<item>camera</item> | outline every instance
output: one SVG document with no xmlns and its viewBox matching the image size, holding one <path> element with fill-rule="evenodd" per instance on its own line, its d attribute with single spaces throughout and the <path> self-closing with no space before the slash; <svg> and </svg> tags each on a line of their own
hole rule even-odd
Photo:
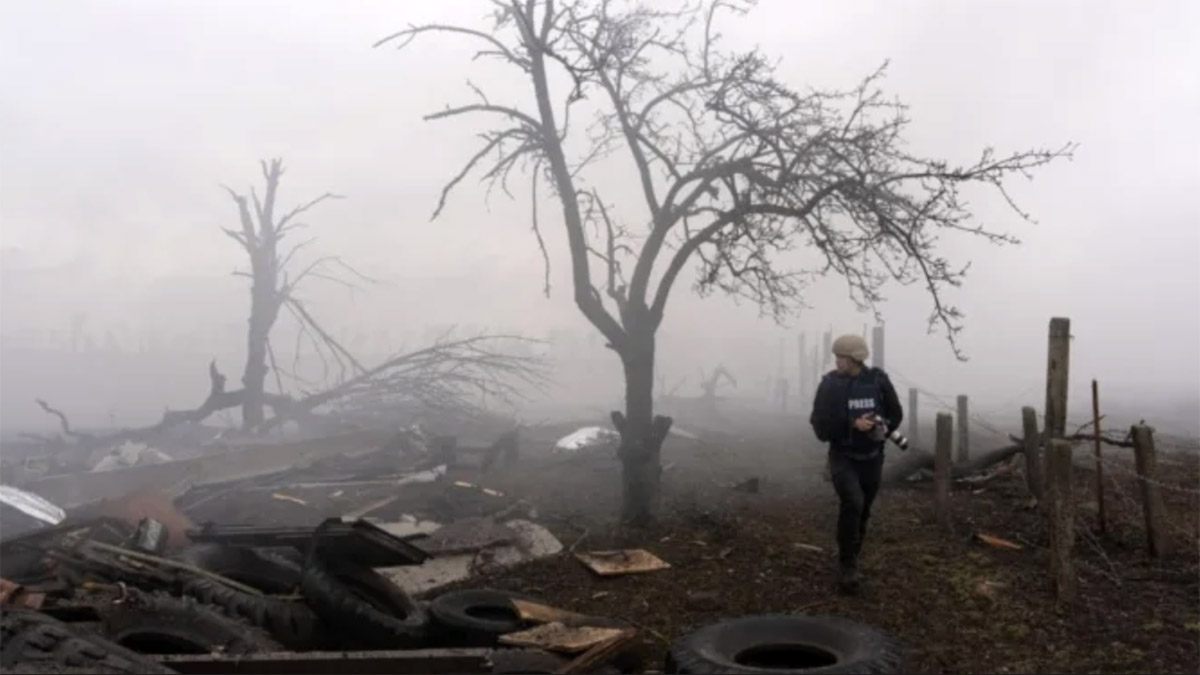
<svg viewBox="0 0 1200 675">
<path fill-rule="evenodd" d="M 898 430 L 889 430 L 887 426 L 887 420 L 876 414 L 871 416 L 874 426 L 871 431 L 872 438 L 879 441 L 890 440 L 903 451 L 907 450 L 909 446 L 909 440 Z"/>
</svg>

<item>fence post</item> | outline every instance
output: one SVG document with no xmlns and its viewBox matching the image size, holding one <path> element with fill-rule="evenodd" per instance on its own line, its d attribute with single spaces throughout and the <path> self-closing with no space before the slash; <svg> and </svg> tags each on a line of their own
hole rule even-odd
<svg viewBox="0 0 1200 675">
<path fill-rule="evenodd" d="M 965 395 L 957 395 L 957 426 L 958 435 L 957 460 L 960 464 L 969 461 L 969 422 L 968 397 Z"/>
<path fill-rule="evenodd" d="M 908 409 L 907 416 L 909 423 L 909 438 L 911 443 L 915 444 L 919 443 L 918 399 L 920 393 L 916 387 L 910 387 L 908 393 Z"/>
<path fill-rule="evenodd" d="M 1102 459 L 1098 383 L 1094 378 L 1091 383 L 1092 387 L 1093 427 L 1094 435 L 1094 448 L 1098 513 L 1098 529 L 1101 534 L 1106 533 L 1106 511 L 1104 493 L 1104 475 Z"/>
<path fill-rule="evenodd" d="M 1046 446 L 1046 487 L 1048 527 L 1050 538 L 1050 562 L 1052 579 L 1059 602 L 1070 602 L 1076 597 L 1077 581 L 1072 551 L 1074 542 L 1074 504 L 1072 496 L 1072 447 L 1069 442 L 1059 439 L 1049 439 Z"/>
<path fill-rule="evenodd" d="M 871 347 L 872 357 L 872 364 L 878 368 L 884 368 L 885 361 L 884 357 L 885 353 L 884 326 L 880 325 L 874 327 L 872 331 L 872 343 Z"/>
<path fill-rule="evenodd" d="M 1040 436 L 1035 409 L 1030 406 L 1022 407 L 1023 446 L 1027 486 L 1031 494 L 1041 502 L 1044 498 L 1043 464 L 1040 454 Z"/>
<path fill-rule="evenodd" d="M 1136 469 L 1139 481 L 1145 518 L 1148 554 L 1152 557 L 1160 557 L 1166 555 L 1166 540 L 1163 525 L 1164 506 L 1161 488 L 1157 481 L 1155 442 L 1152 429 L 1145 425 L 1136 425 L 1131 429 L 1135 448 Z"/>
<path fill-rule="evenodd" d="M 1069 318 L 1052 318 L 1050 322 L 1046 396 L 1044 418 L 1047 439 L 1062 438 L 1065 434 L 1069 377 L 1070 323 Z"/>
<path fill-rule="evenodd" d="M 938 526 L 944 529 L 949 529 L 951 524 L 950 511 L 950 493 L 952 474 L 953 419 L 949 413 L 939 413 L 936 418 L 936 442 L 934 462 L 935 502 L 935 513 Z"/>
</svg>

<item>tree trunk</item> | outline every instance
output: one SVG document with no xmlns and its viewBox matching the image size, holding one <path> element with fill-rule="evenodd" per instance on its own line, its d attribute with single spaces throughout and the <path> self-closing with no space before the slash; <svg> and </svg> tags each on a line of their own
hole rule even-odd
<svg viewBox="0 0 1200 675">
<path fill-rule="evenodd" d="M 249 321 L 246 364 L 242 380 L 243 386 L 242 423 L 244 432 L 261 427 L 265 418 L 265 381 L 268 373 L 267 358 L 269 336 L 277 311 L 273 288 L 262 285 L 256 277 L 252 288 L 251 311 Z"/>
<path fill-rule="evenodd" d="M 634 526 L 644 526 L 652 523 L 657 513 L 661 482 L 660 450 L 673 421 L 668 417 L 654 415 L 653 404 L 655 341 L 652 329 L 630 334 L 630 338 L 621 353 L 626 385 L 626 409 L 623 416 L 618 410 L 612 414 L 614 424 L 621 435 L 619 453 L 622 463 L 622 522 Z"/>
</svg>

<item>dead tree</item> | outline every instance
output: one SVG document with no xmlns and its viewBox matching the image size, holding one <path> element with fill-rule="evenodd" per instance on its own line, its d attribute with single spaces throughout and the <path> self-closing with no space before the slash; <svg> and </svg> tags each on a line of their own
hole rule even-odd
<svg viewBox="0 0 1200 675">
<path fill-rule="evenodd" d="M 256 189 L 251 189 L 250 198 L 226 187 L 237 206 L 240 226 L 222 230 L 243 248 L 250 260 L 250 270 L 235 273 L 251 279 L 251 305 L 248 323 L 246 362 L 242 378 L 243 385 L 241 399 L 243 430 L 260 428 L 265 419 L 266 379 L 272 369 L 267 363 L 273 360 L 270 337 L 281 310 L 286 307 L 317 346 L 318 352 L 324 347 L 344 367 L 351 365 L 360 373 L 363 369 L 349 352 L 318 324 L 295 294 L 296 287 L 309 277 L 330 278 L 331 266 L 360 279 L 366 279 L 333 256 L 318 257 L 293 276 L 287 270 L 297 252 L 310 243 L 310 239 L 282 248 L 290 233 L 305 227 L 297 218 L 323 201 L 340 197 L 329 192 L 282 213 L 277 210 L 277 199 L 281 177 L 284 171 L 281 159 L 260 162 L 265 185 L 261 198 Z M 280 371 L 276 363 L 273 367 L 278 377 Z M 277 382 L 282 393 L 282 382 Z"/>
<path fill-rule="evenodd" d="M 378 42 L 406 45 L 418 36 L 435 33 L 468 37 L 480 47 L 475 56 L 498 60 L 527 78 L 529 107 L 497 103 L 472 84 L 477 100 L 430 114 L 428 120 L 481 114 L 501 124 L 481 135 L 482 147 L 445 186 L 433 217 L 442 211 L 449 192 L 474 170 L 504 188 L 514 169 L 530 168 L 534 230 L 548 268 L 550 257 L 541 238 L 537 186 L 548 185 L 558 199 L 569 248 L 574 302 L 620 358 L 625 378 L 625 411 L 612 415 L 622 435 L 623 519 L 636 524 L 652 520 L 662 475 L 658 452 L 672 420 L 654 414 L 653 395 L 656 337 L 673 286 L 691 263 L 698 265 L 694 286 L 702 293 L 716 290 L 750 299 L 779 318 L 800 307 L 806 282 L 832 271 L 845 277 L 855 303 L 873 308 L 887 279 L 920 282 L 932 296 L 931 323 L 943 326 L 955 350 L 961 316 L 942 291 L 959 284 L 964 273 L 936 252 L 936 238 L 946 231 L 968 232 L 996 243 L 1013 243 L 1012 236 L 973 226 L 959 187 L 972 182 L 1004 189 L 1002 180 L 1070 154 L 1074 146 L 1000 156 L 987 148 L 975 162 L 960 166 L 914 155 L 902 144 L 907 109 L 878 90 L 883 68 L 849 91 L 799 90 L 778 79 L 772 60 L 757 51 L 734 53 L 723 48 L 717 28 L 721 13 L 742 13 L 750 2 L 711 0 L 675 11 L 652 9 L 658 5 L 601 0 L 491 0 L 493 25 L 478 28 L 441 24 L 413 25 Z M 637 210 L 616 212 L 587 179 L 588 168 L 619 151 L 631 165 L 642 198 Z M 784 268 L 777 252 L 808 246 L 821 260 L 812 268 Z M 593 119 L 581 129 L 577 118 L 588 111 Z M 623 222 L 637 223 L 645 231 L 632 234 Z"/>
</svg>

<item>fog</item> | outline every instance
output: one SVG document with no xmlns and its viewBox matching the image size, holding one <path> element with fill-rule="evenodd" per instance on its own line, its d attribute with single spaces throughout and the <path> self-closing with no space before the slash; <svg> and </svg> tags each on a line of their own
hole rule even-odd
<svg viewBox="0 0 1200 675">
<path fill-rule="evenodd" d="M 0 338 L 0 422 L 6 431 L 54 425 L 32 400 L 45 397 L 83 424 L 133 424 L 154 420 L 165 407 L 193 407 L 207 392 L 206 366 L 214 356 L 231 378 L 240 375 L 244 353 L 248 281 L 230 273 L 245 264 L 244 254 L 220 229 L 236 225 L 236 209 L 221 184 L 243 191 L 261 182 L 258 160 L 278 156 L 288 164 L 280 195 L 285 208 L 329 191 L 346 196 L 307 213 L 314 255 L 337 255 L 377 282 L 354 290 L 317 282 L 303 289 L 311 310 L 369 361 L 457 324 L 464 331 L 498 330 L 579 343 L 556 347 L 560 366 L 552 399 L 603 409 L 622 400 L 618 362 L 574 306 L 560 215 L 549 200 L 540 208 L 551 261 L 551 294 L 542 295 L 543 271 L 524 186 L 513 200 L 466 180 L 438 221 L 429 221 L 441 187 L 477 149 L 478 125 L 462 120 L 423 122 L 422 114 L 469 100 L 468 78 L 512 103 L 528 102 L 526 87 L 471 59 L 472 44 L 442 37 L 397 50 L 370 45 L 411 22 L 477 22 L 486 12 L 485 2 L 414 2 L 27 0 L 0 7 Z M 890 58 L 886 89 L 911 105 L 908 144 L 915 153 L 968 162 L 989 144 L 1001 152 L 1079 142 L 1077 154 L 1013 185 L 1013 197 L 1039 222 L 1023 223 L 995 194 L 969 194 L 979 222 L 1019 236 L 1022 246 L 998 248 L 968 236 L 943 238 L 940 252 L 972 268 L 964 286 L 948 296 L 967 316 L 959 341 L 968 361 L 958 361 L 942 333 L 926 334 L 930 300 L 920 286 L 890 288 L 880 310 L 887 327 L 886 366 L 902 379 L 936 392 L 961 393 L 1016 420 L 1019 405 L 1041 405 L 1049 318 L 1072 318 L 1072 408 L 1085 401 L 1091 378 L 1133 414 L 1196 432 L 1200 405 L 1200 115 L 1199 3 L 1177 0 L 1150 3 L 1074 1 L 803 3 L 772 0 L 723 29 L 736 47 L 756 44 L 781 60 L 781 75 L 796 86 L 849 87 Z M 688 278 L 676 286 L 660 336 L 660 367 L 668 382 L 690 377 L 683 389 L 695 394 L 696 370 L 724 363 L 739 378 L 739 395 L 765 397 L 764 379 L 784 368 L 793 377 L 797 333 L 858 332 L 874 320 L 849 302 L 844 281 L 831 277 L 810 289 L 806 310 L 781 327 L 745 303 L 690 293 Z M 609 161 L 608 202 L 642 205 L 623 156 Z M 282 320 L 276 340 L 290 344 L 294 326 Z"/>
</svg>

